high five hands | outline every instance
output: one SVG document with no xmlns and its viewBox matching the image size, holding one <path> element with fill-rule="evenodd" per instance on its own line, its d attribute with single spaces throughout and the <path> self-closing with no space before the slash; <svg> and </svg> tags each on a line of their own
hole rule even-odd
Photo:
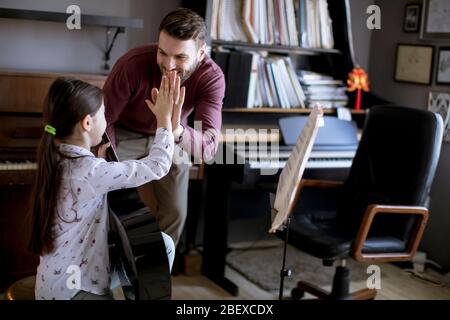
<svg viewBox="0 0 450 320">
<path fill-rule="evenodd" d="M 158 123 L 158 127 L 163 126 L 173 130 L 173 132 L 178 132 L 182 127 L 180 123 L 181 121 L 181 111 L 185 97 L 185 87 L 180 87 L 181 83 L 181 79 L 176 73 L 176 71 L 172 71 L 162 76 L 162 78 L 159 90 L 156 88 L 152 88 L 151 95 L 152 101 L 146 99 L 145 101 L 149 108 L 154 113 Z M 167 124 L 168 120 L 169 124 Z M 170 125 L 170 127 L 166 126 Z"/>
</svg>

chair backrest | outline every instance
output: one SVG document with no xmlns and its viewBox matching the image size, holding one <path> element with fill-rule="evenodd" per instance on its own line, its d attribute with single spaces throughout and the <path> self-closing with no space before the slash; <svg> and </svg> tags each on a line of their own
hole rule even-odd
<svg viewBox="0 0 450 320">
<path fill-rule="evenodd" d="M 348 177 L 345 183 L 339 205 L 338 216 L 348 228 L 354 228 L 356 233 L 366 208 L 371 204 L 383 204 L 424 206 L 428 197 L 438 162 L 443 132 L 443 123 L 441 117 L 430 111 L 390 105 L 384 105 L 371 108 L 366 121 L 360 143 Z M 404 236 L 408 230 L 403 230 Z M 396 225 L 392 222 L 391 227 Z"/>
</svg>

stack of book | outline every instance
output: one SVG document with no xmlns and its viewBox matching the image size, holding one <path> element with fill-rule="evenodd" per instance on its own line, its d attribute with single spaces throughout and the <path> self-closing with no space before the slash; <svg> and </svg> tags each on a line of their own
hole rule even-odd
<svg viewBox="0 0 450 320">
<path fill-rule="evenodd" d="M 346 94 L 347 88 L 341 80 L 337 80 L 330 76 L 305 70 L 299 70 L 297 74 L 306 97 L 306 101 L 305 103 L 307 107 L 312 108 L 316 103 L 320 103 L 325 108 L 334 108 L 345 107 L 348 103 L 348 97 Z"/>
<path fill-rule="evenodd" d="M 218 65 L 222 68 L 226 79 L 226 88 L 223 108 L 256 108 L 263 107 L 282 108 L 286 109 L 291 108 L 305 108 L 305 96 L 290 58 L 283 56 L 270 55 L 266 52 L 217 51 L 214 55 L 214 59 Z"/>
<path fill-rule="evenodd" d="M 331 19 L 329 13 L 327 0 L 212 0 L 211 38 L 215 40 L 248 42 L 248 43 L 272 45 L 297 46 L 308 48 L 318 48 L 333 49 L 334 43 Z"/>
</svg>

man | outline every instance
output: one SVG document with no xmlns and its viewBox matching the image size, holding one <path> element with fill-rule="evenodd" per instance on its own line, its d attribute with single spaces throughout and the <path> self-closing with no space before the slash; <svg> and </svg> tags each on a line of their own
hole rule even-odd
<svg viewBox="0 0 450 320">
<path fill-rule="evenodd" d="M 155 97 L 155 91 L 160 85 L 162 76 L 174 70 L 181 79 L 182 93 L 185 89 L 184 103 L 181 110 L 181 124 L 173 129 L 176 144 L 174 161 L 168 175 L 161 180 L 144 185 L 138 189 L 141 198 L 145 204 L 151 208 L 158 220 L 161 229 L 172 237 L 176 245 L 183 230 L 187 212 L 187 196 L 189 177 L 189 164 L 186 155 L 207 161 L 211 160 L 217 151 L 221 125 L 221 111 L 225 87 L 225 81 L 221 69 L 206 54 L 206 27 L 203 19 L 193 11 L 183 8 L 174 11 L 165 16 L 160 25 L 158 43 L 146 45 L 133 49 L 119 59 L 112 70 L 103 88 L 106 108 L 107 130 L 112 142 L 117 148 L 118 155 L 120 160 L 140 158 L 147 154 L 155 133 L 156 120 L 148 109 L 145 100 Z M 198 123 L 193 128 L 188 126 L 187 117 L 195 111 L 194 121 L 200 121 L 201 129 L 197 129 Z"/>
</svg>

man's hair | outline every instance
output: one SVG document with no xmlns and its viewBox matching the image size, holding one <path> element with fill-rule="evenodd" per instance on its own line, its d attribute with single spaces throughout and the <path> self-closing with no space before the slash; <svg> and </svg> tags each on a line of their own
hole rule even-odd
<svg viewBox="0 0 450 320">
<path fill-rule="evenodd" d="M 159 28 L 159 32 L 164 31 L 169 35 L 177 39 L 182 40 L 188 40 L 192 39 L 196 41 L 198 47 L 205 43 L 206 33 L 206 25 L 204 19 L 199 15 L 195 12 L 189 9 L 185 8 L 181 8 L 167 14 L 163 19 L 161 23 Z"/>
</svg>

